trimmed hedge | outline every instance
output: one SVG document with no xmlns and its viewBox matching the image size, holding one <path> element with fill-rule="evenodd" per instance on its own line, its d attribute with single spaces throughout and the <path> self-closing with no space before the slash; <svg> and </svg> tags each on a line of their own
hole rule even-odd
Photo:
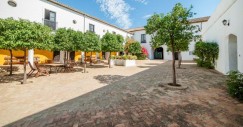
<svg viewBox="0 0 243 127">
<path fill-rule="evenodd" d="M 200 41 L 195 44 L 195 49 L 193 54 L 199 57 L 198 58 L 197 60 L 196 58 L 197 65 L 201 67 L 204 67 L 212 69 L 215 67 L 215 60 L 218 58 L 219 50 L 218 44 L 214 42 L 206 42 Z"/>
</svg>

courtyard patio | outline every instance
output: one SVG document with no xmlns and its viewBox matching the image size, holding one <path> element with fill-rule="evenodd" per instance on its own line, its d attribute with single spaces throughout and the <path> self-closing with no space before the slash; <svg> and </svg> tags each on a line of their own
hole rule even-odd
<svg viewBox="0 0 243 127">
<path fill-rule="evenodd" d="M 137 67 L 126 67 L 116 66 L 112 68 L 108 68 L 108 66 L 100 65 L 88 66 L 87 73 L 76 72 L 70 73 L 60 73 L 28 79 L 31 83 L 22 86 L 18 81 L 4 82 L 5 77 L 1 76 L 0 91 L 0 126 L 28 126 L 32 127 L 43 126 L 48 126 L 93 127 L 91 126 L 100 127 L 129 127 L 131 126 L 136 127 L 151 126 L 155 127 L 159 126 L 178 127 L 211 127 L 216 126 L 221 127 L 238 127 L 243 125 L 243 104 L 234 99 L 227 94 L 225 81 L 226 77 L 216 71 L 197 67 L 191 60 L 182 64 L 183 69 L 177 69 L 177 79 L 178 83 L 189 88 L 184 90 L 172 89 L 162 85 L 172 81 L 171 61 L 146 60 L 144 61 L 137 61 Z"/>
</svg>

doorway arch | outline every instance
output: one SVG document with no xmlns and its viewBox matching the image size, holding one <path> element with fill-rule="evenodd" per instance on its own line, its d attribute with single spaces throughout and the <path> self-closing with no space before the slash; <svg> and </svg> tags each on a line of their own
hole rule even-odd
<svg viewBox="0 0 243 127">
<path fill-rule="evenodd" d="M 238 60 L 237 45 L 237 36 L 232 34 L 230 34 L 229 37 L 228 49 L 229 59 L 228 57 L 229 65 L 229 71 L 237 71 L 238 69 Z"/>
<path fill-rule="evenodd" d="M 161 47 L 157 48 L 154 50 L 154 59 L 164 59 L 163 48 Z"/>
</svg>

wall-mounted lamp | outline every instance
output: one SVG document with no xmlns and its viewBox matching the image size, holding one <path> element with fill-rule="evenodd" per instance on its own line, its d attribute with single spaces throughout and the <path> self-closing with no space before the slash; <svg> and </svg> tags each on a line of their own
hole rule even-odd
<svg viewBox="0 0 243 127">
<path fill-rule="evenodd" d="M 225 25 L 229 26 L 230 25 L 230 21 L 225 19 L 222 21 L 223 25 L 227 26 Z"/>
<path fill-rule="evenodd" d="M 15 7 L 17 6 L 17 3 L 13 0 L 9 0 L 8 3 L 10 6 Z"/>
<path fill-rule="evenodd" d="M 75 20 L 73 20 L 73 24 L 76 24 L 78 22 Z"/>
</svg>

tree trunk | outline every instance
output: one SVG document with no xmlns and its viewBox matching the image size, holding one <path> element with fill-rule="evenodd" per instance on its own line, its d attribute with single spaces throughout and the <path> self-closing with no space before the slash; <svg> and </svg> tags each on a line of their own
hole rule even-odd
<svg viewBox="0 0 243 127">
<path fill-rule="evenodd" d="M 176 82 L 176 76 L 175 63 L 175 54 L 174 43 L 174 39 L 171 40 L 172 52 L 172 66 L 173 80 L 173 85 L 177 85 Z"/>
<path fill-rule="evenodd" d="M 64 51 L 64 67 L 66 63 L 66 51 Z"/>
<path fill-rule="evenodd" d="M 110 52 L 108 61 L 109 65 L 109 68 L 111 68 L 111 52 Z"/>
<path fill-rule="evenodd" d="M 9 51 L 10 51 L 10 75 L 9 73 L 10 77 L 12 74 L 13 68 L 12 64 L 13 66 L 13 62 L 12 58 L 13 56 L 11 48 Z"/>
<path fill-rule="evenodd" d="M 26 68 L 26 48 L 24 51 L 24 75 L 23 84 L 26 84 L 27 82 Z"/>
<path fill-rule="evenodd" d="M 86 73 L 86 63 L 87 65 L 86 58 L 86 51 L 84 54 L 85 59 L 84 57 L 84 73 Z"/>
<path fill-rule="evenodd" d="M 181 68 L 181 64 L 182 60 L 181 51 L 178 51 L 178 68 Z"/>
</svg>

